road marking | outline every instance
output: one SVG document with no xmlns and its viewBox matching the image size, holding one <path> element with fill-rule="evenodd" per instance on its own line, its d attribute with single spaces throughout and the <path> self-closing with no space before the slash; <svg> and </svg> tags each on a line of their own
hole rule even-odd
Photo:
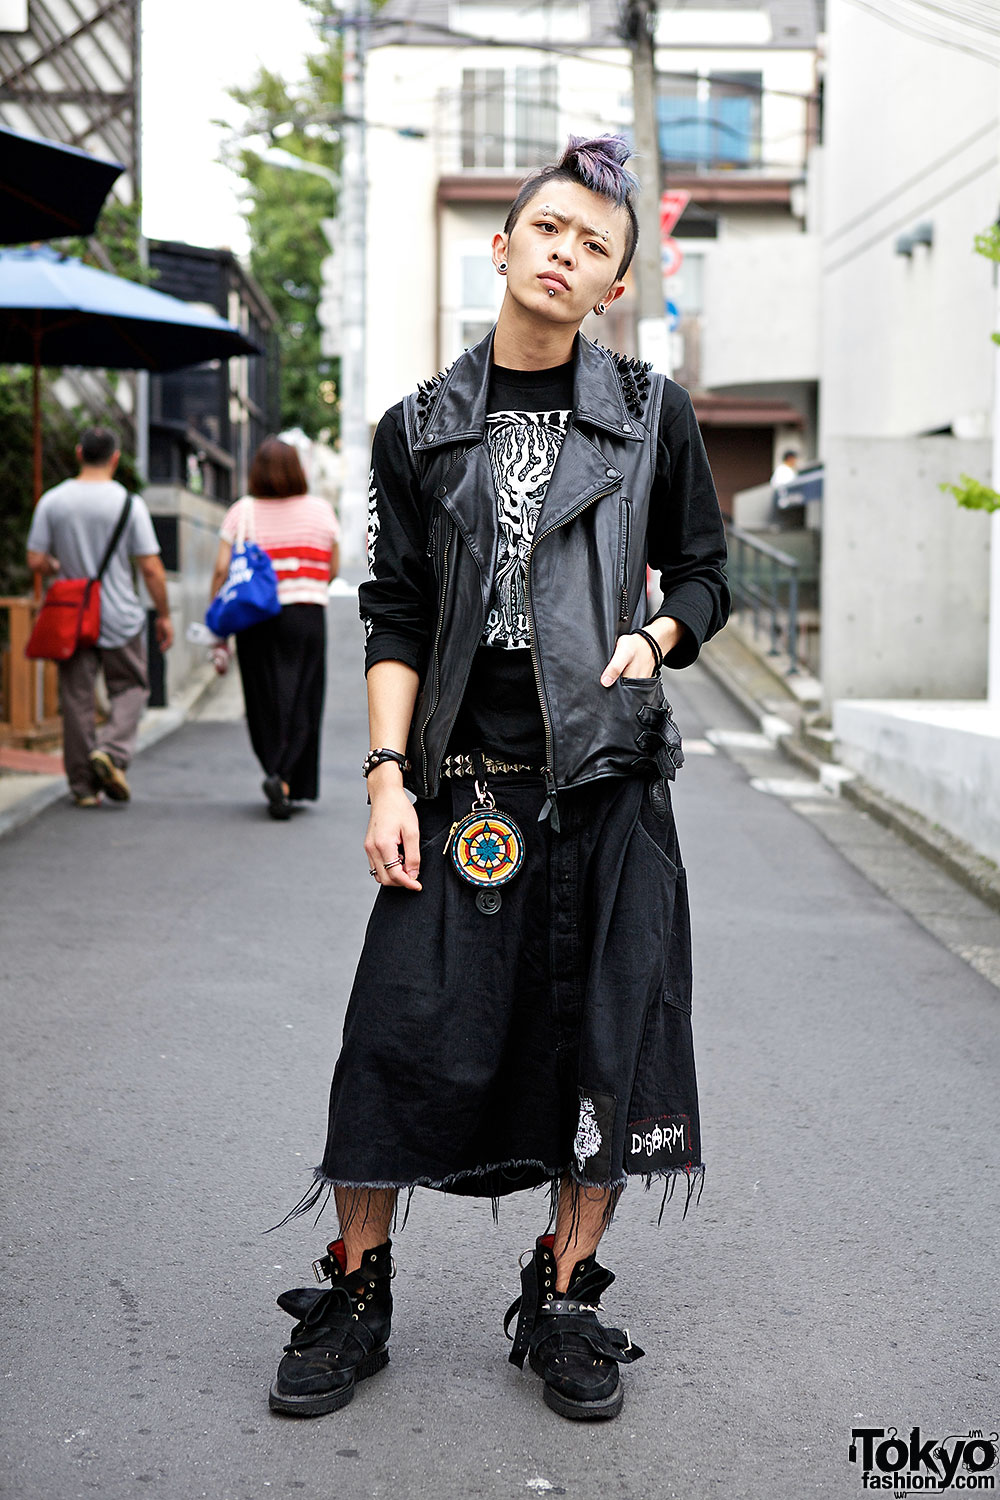
<svg viewBox="0 0 1000 1500">
<path fill-rule="evenodd" d="M 715 746 L 706 738 L 698 738 L 692 739 L 684 738 L 683 743 L 684 754 L 712 756 L 716 754 Z"/>
<path fill-rule="evenodd" d="M 706 737 L 710 743 L 724 749 L 740 749 L 767 752 L 774 750 L 773 742 L 764 734 L 756 732 L 713 729 L 707 731 Z"/>
<path fill-rule="evenodd" d="M 754 789 L 770 795 L 788 799 L 819 798 L 828 798 L 832 794 L 817 781 L 788 778 L 752 778 L 749 784 Z"/>
</svg>

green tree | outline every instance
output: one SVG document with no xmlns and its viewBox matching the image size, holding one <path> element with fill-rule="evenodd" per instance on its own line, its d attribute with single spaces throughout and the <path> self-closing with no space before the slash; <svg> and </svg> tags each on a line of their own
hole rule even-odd
<svg viewBox="0 0 1000 1500">
<path fill-rule="evenodd" d="M 336 213 L 335 192 L 319 177 L 264 162 L 247 138 L 260 137 L 288 152 L 335 172 L 340 168 L 340 145 L 336 126 L 342 103 L 342 49 L 339 34 L 323 25 L 333 15 L 327 0 L 302 0 L 313 15 L 324 44 L 305 60 L 304 78 L 292 83 L 263 67 L 248 87 L 228 90 L 234 101 L 248 111 L 247 122 L 228 142 L 223 158 L 241 177 L 246 187 L 244 211 L 251 242 L 250 269 L 277 311 L 281 363 L 281 425 L 298 426 L 314 437 L 334 437 L 338 430 L 336 394 L 340 362 L 323 357 L 318 314 L 322 261 L 330 252 L 320 221 Z"/>
<path fill-rule="evenodd" d="M 57 242 L 56 248 L 97 268 L 126 279 L 148 285 L 157 279 L 159 272 L 143 262 L 141 248 L 141 200 L 137 198 L 131 203 L 125 204 L 111 198 L 105 204 L 93 237 L 70 239 Z"/>
<path fill-rule="evenodd" d="M 938 486 L 943 492 L 952 494 L 958 505 L 964 508 L 992 512 L 1000 509 L 1000 494 L 990 486 L 969 475 L 961 474 L 959 484 L 943 482 Z M 1000 222 L 974 237 L 974 248 L 976 253 L 995 263 L 1000 263 Z M 991 334 L 992 341 L 1000 346 L 1000 330 Z"/>
</svg>

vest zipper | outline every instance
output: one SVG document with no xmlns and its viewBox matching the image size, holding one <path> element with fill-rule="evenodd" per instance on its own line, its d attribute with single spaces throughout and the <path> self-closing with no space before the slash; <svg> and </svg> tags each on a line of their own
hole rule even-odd
<svg viewBox="0 0 1000 1500">
<path fill-rule="evenodd" d="M 542 771 L 547 796 L 538 817 L 539 823 L 548 818 L 553 831 L 560 832 L 560 824 L 554 763 L 554 745 L 551 724 L 536 646 L 534 617 L 531 586 L 531 563 L 535 547 L 542 538 L 534 537 L 529 548 L 525 572 L 526 600 L 528 607 L 529 635 L 529 645 L 545 732 L 546 746 L 546 763 Z M 575 518 L 591 504 L 613 492 L 615 486 L 611 485 L 591 496 L 546 531 L 543 536 L 549 535 Z"/>
<path fill-rule="evenodd" d="M 430 720 L 437 708 L 440 684 L 439 642 L 441 633 L 448 575 L 448 548 L 451 537 L 442 544 L 442 582 L 439 596 L 438 621 L 432 650 L 433 692 L 420 728 L 419 739 L 421 757 L 424 767 L 423 783 L 424 795 L 430 796 L 430 780 L 427 760 L 425 734 Z M 461 702 L 475 656 L 477 648 L 475 647 L 466 667 L 459 698 Z M 442 518 L 440 531 L 444 532 L 447 524 Z M 481 628 L 476 637 L 477 646 L 481 633 Z M 450 534 L 454 537 L 454 525 Z"/>
<path fill-rule="evenodd" d="M 439 657 L 439 645 L 443 622 L 448 573 L 448 546 L 446 541 L 442 551 L 441 582 L 439 597 L 438 617 L 432 651 L 432 669 L 433 673 L 431 701 L 422 723 L 419 735 L 423 772 L 424 794 L 429 796 L 429 771 L 427 763 L 425 738 L 427 726 L 436 706 L 439 693 L 440 672 Z M 440 518 L 436 515 L 432 524 L 432 530 L 436 528 L 434 539 L 436 545 L 438 533 L 444 528 L 436 526 Z"/>
<path fill-rule="evenodd" d="M 629 618 L 628 573 L 628 559 L 630 524 L 630 505 L 627 497 L 622 497 L 620 504 L 619 543 L 619 620 L 625 623 Z"/>
</svg>

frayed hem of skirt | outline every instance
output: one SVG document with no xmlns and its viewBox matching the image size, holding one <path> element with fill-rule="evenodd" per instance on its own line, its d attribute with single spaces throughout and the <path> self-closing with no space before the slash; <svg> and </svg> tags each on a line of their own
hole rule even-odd
<svg viewBox="0 0 1000 1500">
<path fill-rule="evenodd" d="M 679 1177 L 687 1179 L 682 1219 L 686 1219 L 693 1198 L 696 1207 L 700 1203 L 706 1172 L 704 1164 L 684 1165 L 644 1174 L 622 1174 L 603 1183 L 579 1178 L 574 1165 L 554 1169 L 537 1160 L 527 1159 L 470 1169 L 435 1180 L 427 1179 L 361 1181 L 330 1178 L 319 1165 L 314 1169 L 312 1185 L 284 1217 L 264 1232 L 270 1233 L 316 1210 L 314 1227 L 318 1224 L 335 1189 L 342 1188 L 361 1193 L 376 1191 L 406 1192 L 405 1208 L 400 1222 L 398 1200 L 393 1214 L 392 1229 L 394 1234 L 406 1226 L 414 1191 L 418 1188 L 450 1192 L 459 1185 L 500 1173 L 531 1169 L 544 1173 L 545 1180 L 531 1190 L 548 1189 L 550 1197 L 549 1228 L 555 1221 L 561 1184 L 568 1179 L 573 1191 L 591 1189 L 612 1194 L 604 1216 L 603 1229 L 611 1225 L 621 1193 L 632 1178 L 637 1178 L 648 1193 L 655 1182 L 664 1184 L 656 1225 L 661 1224 L 667 1203 L 672 1201 Z M 489 1195 L 494 1222 L 499 1223 L 500 1194 Z M 340 1225 L 341 1234 L 351 1225 L 360 1208 L 353 1205 L 346 1222 Z"/>
</svg>

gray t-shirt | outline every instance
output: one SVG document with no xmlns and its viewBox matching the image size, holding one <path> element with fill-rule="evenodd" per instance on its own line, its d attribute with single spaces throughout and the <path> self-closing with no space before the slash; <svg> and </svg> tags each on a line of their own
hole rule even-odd
<svg viewBox="0 0 1000 1500">
<path fill-rule="evenodd" d="M 43 494 L 35 510 L 27 542 L 28 549 L 48 553 L 59 559 L 61 578 L 95 577 L 118 519 L 127 491 L 118 481 L 97 482 L 69 479 Z M 120 647 L 140 633 L 145 623 L 145 612 L 136 594 L 129 558 L 160 553 L 149 511 L 142 499 L 134 496 L 129 521 L 104 574 L 101 589 L 101 631 L 98 644 L 106 648 Z"/>
</svg>

